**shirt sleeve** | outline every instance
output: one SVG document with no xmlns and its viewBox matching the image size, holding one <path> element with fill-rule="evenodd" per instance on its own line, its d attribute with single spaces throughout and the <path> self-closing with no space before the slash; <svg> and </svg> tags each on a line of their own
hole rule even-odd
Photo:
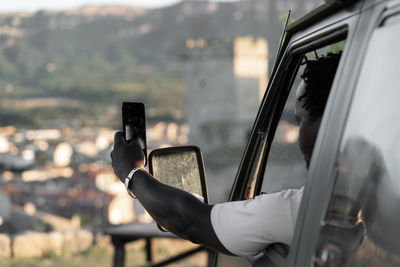
<svg viewBox="0 0 400 267">
<path fill-rule="evenodd" d="M 258 254 L 260 252 L 270 244 L 279 242 L 290 245 L 299 208 L 303 192 L 303 188 L 299 189 L 291 189 L 269 194 L 263 194 L 253 199 L 217 204 L 211 209 L 211 220 L 214 231 L 222 244 L 232 253 L 239 256 L 245 256 Z"/>
</svg>

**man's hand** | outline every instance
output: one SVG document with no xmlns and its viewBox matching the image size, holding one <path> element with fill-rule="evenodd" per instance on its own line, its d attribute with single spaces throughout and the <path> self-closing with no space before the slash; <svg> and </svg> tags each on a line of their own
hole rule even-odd
<svg viewBox="0 0 400 267">
<path fill-rule="evenodd" d="M 117 175 L 122 182 L 123 182 L 131 170 L 135 167 L 144 166 L 144 157 L 143 150 L 137 142 L 131 141 L 127 143 L 124 137 L 122 132 L 116 132 L 114 136 L 114 147 L 110 154 L 112 161 L 112 166 L 116 175 Z"/>
</svg>

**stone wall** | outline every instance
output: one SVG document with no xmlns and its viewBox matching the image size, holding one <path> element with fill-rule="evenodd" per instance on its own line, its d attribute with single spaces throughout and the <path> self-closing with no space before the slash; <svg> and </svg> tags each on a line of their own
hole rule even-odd
<svg viewBox="0 0 400 267">
<path fill-rule="evenodd" d="M 17 258 L 38 258 L 50 255 L 64 256 L 68 256 L 86 251 L 90 249 L 93 243 L 93 235 L 90 231 L 80 229 L 76 230 L 55 231 L 48 233 L 29 231 L 11 237 L 5 234 L 0 234 L 0 258 L 8 258 L 12 257 Z"/>
<path fill-rule="evenodd" d="M 9 258 L 11 255 L 11 241 L 8 235 L 2 234 L 0 234 L 0 258 Z"/>
<path fill-rule="evenodd" d="M 68 255 L 67 256 L 79 253 L 87 250 L 92 246 L 93 242 L 93 236 L 91 232 L 85 230 L 71 231 L 72 230 L 64 232 L 64 255 Z"/>
</svg>

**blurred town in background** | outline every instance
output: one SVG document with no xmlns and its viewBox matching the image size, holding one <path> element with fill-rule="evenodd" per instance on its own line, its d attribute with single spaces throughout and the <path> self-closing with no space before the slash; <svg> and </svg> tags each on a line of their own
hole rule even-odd
<svg viewBox="0 0 400 267">
<path fill-rule="evenodd" d="M 41 257 L 54 253 L 58 256 L 68 254 L 72 255 L 86 250 L 104 238 L 99 235 L 104 227 L 136 221 L 145 223 L 151 220 L 139 203 L 127 195 L 125 189 L 113 172 L 109 155 L 112 148 L 114 132 L 121 129 L 120 105 L 124 101 L 143 101 L 146 107 L 148 144 L 149 150 L 160 147 L 191 144 L 199 146 L 204 154 L 211 203 L 221 202 L 227 199 L 243 151 L 268 80 L 268 75 L 274 61 L 287 10 L 291 7 L 295 20 L 314 7 L 317 1 L 252 0 L 232 2 L 185 1 L 165 8 L 149 9 L 118 6 L 91 6 L 61 11 L 40 11 L 32 13 L 0 13 L 0 209 L 0 255 L 1 259 Z M 291 133 L 292 129 L 281 129 L 281 134 Z"/>
</svg>

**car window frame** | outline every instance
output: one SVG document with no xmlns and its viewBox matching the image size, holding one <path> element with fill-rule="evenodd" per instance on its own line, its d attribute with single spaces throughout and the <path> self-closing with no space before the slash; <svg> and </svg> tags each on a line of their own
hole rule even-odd
<svg viewBox="0 0 400 267">
<path fill-rule="evenodd" d="M 255 125 L 250 139 L 258 139 L 251 152 L 253 152 L 252 159 L 247 167 L 250 174 L 256 161 L 259 157 L 257 152 L 261 149 L 263 151 L 261 167 L 257 174 L 257 186 L 255 195 L 261 194 L 261 186 L 269 150 L 275 135 L 276 129 L 289 94 L 294 80 L 299 68 L 301 62 L 301 58 L 305 53 L 324 46 L 346 39 L 347 30 L 346 27 L 340 26 L 326 31 L 322 31 L 308 38 L 299 43 L 290 44 L 282 60 L 270 87 L 266 93 L 266 98 L 263 102 L 259 113 L 257 117 Z M 244 200 L 245 186 L 249 180 L 248 176 L 239 188 L 236 188 L 236 194 L 239 198 L 230 200 Z M 261 148 L 263 143 L 265 147 Z M 237 183 L 235 186 L 238 187 Z"/>
<path fill-rule="evenodd" d="M 276 85 L 282 77 L 282 68 L 287 67 L 288 53 L 292 50 L 301 47 L 314 40 L 326 35 L 332 33 L 332 30 L 336 29 L 335 25 L 353 16 L 358 12 L 360 7 L 357 3 L 355 7 L 340 11 L 333 16 L 328 16 L 320 22 L 306 28 L 295 27 L 297 31 L 288 31 L 285 35 L 281 51 L 278 56 L 278 60 L 275 65 L 273 70 L 254 123 L 246 146 L 229 196 L 228 201 L 233 201 L 242 200 L 244 195 L 244 186 L 248 182 L 247 178 L 251 173 L 252 165 L 256 157 L 257 148 L 262 140 L 263 135 L 269 131 L 271 121 L 269 120 L 267 124 L 263 123 L 269 118 L 273 118 L 274 114 L 276 102 Z M 289 25 L 288 29 L 292 28 Z"/>
<path fill-rule="evenodd" d="M 287 57 L 302 57 L 306 53 L 343 40 L 347 40 L 348 29 L 346 25 L 341 25 L 328 30 L 322 30 L 315 35 L 304 40 L 302 40 L 301 45 L 296 44 L 296 43 L 289 45 L 287 52 Z M 283 110 L 288 98 L 289 93 L 292 88 L 293 81 L 291 81 L 286 88 L 281 88 L 281 98 L 276 107 L 280 109 L 274 114 L 272 126 L 269 133 L 269 139 L 267 151 L 270 152 L 271 147 Z M 269 258 L 273 258 L 274 264 L 286 264 L 289 260 L 289 254 L 285 258 L 278 250 L 277 246 L 271 246 L 266 249 L 265 254 L 269 255 Z M 261 191 L 262 182 L 265 177 L 265 170 L 268 165 L 268 157 L 265 157 L 263 164 L 262 162 L 263 170 L 259 173 L 258 182 L 257 180 L 258 187 L 256 190 L 256 195 L 260 195 Z M 293 78 L 297 75 L 298 69 L 292 74 Z M 337 79 L 337 75 L 335 75 L 335 80 Z M 287 63 L 291 65 L 291 62 Z M 331 88 L 332 91 L 333 86 Z"/>
</svg>

